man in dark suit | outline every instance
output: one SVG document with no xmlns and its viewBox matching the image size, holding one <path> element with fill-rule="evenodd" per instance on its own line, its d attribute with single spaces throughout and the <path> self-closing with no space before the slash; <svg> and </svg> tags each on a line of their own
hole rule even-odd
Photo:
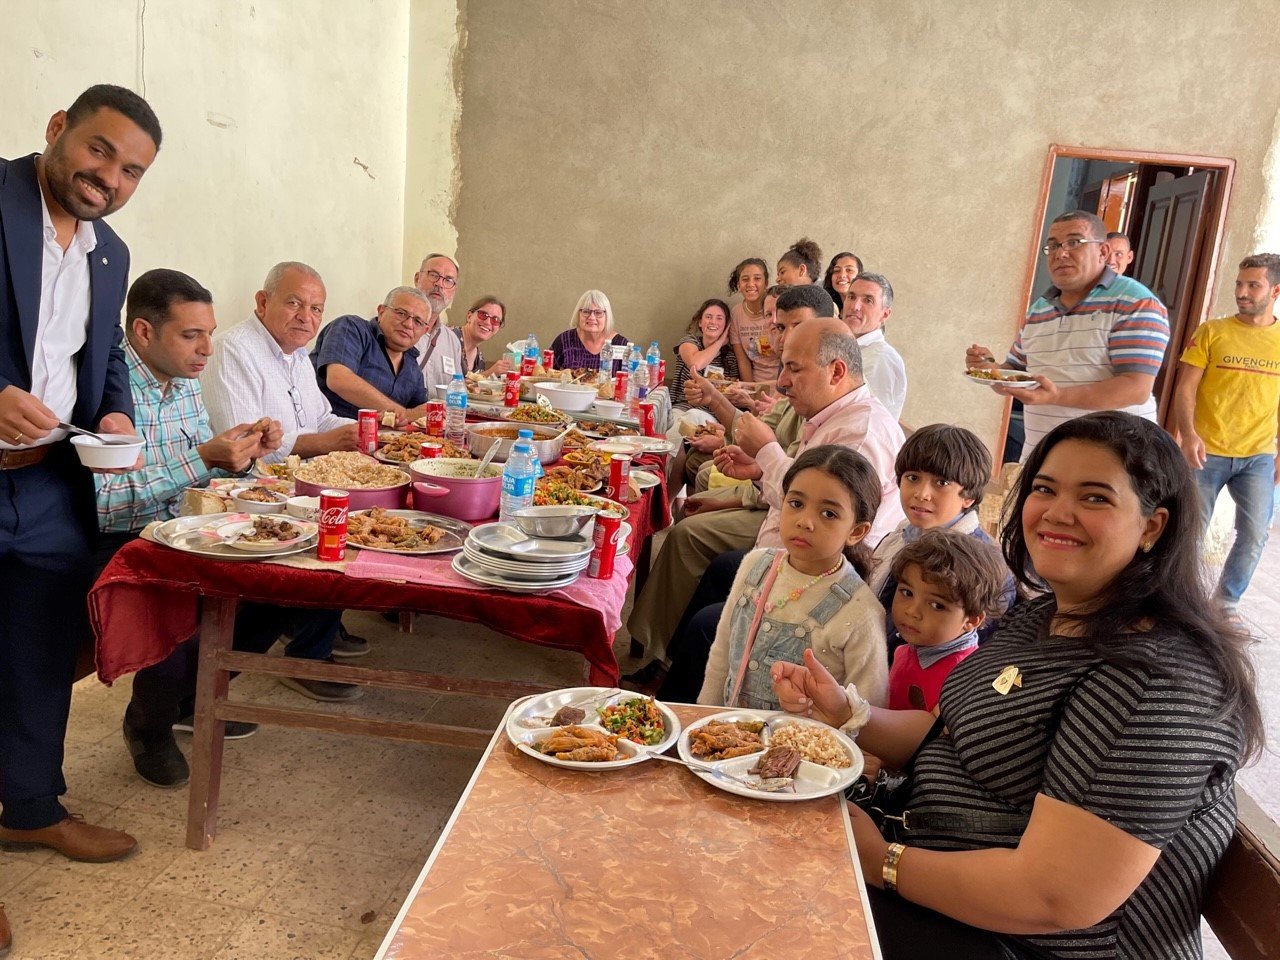
<svg viewBox="0 0 1280 960">
<path fill-rule="evenodd" d="M 69 815 L 58 799 L 66 790 L 61 769 L 72 679 L 79 646 L 87 630 L 86 603 L 92 546 L 97 532 L 94 486 L 89 471 L 81 465 L 59 422 L 105 433 L 133 435 L 133 413 L 119 321 L 128 282 L 128 248 L 100 219 L 125 205 L 156 155 L 161 139 L 160 125 L 146 101 L 122 87 L 94 86 L 49 120 L 44 153 L 0 163 L 0 848 L 50 847 L 72 859 L 100 862 L 126 857 L 137 845 L 126 833 L 93 826 Z"/>
</svg>

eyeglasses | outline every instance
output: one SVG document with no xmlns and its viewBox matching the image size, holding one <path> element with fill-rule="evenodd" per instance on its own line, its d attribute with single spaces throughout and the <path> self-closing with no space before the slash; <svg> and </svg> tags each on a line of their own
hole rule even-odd
<svg viewBox="0 0 1280 960">
<path fill-rule="evenodd" d="M 474 315 L 486 324 L 495 324 L 501 327 L 504 323 L 504 318 L 499 315 L 489 313 L 483 310 L 475 310 Z"/>
<path fill-rule="evenodd" d="M 1057 241 L 1050 241 L 1041 248 L 1044 255 L 1053 255 L 1061 249 L 1071 252 L 1086 244 L 1099 244 L 1105 241 L 1097 239 L 1086 239 L 1072 238 L 1060 243 Z"/>
<path fill-rule="evenodd" d="M 419 316 L 410 313 L 402 308 L 394 307 L 387 308 L 402 322 L 409 320 L 412 321 L 413 327 L 419 330 L 427 328 L 429 324 L 429 320 Z"/>
<path fill-rule="evenodd" d="M 439 284 L 446 289 L 453 289 L 457 283 L 456 277 L 445 276 L 434 270 L 428 269 L 426 273 L 427 277 L 431 284 Z"/>
<path fill-rule="evenodd" d="M 604 318 L 607 316 L 606 311 L 602 309 L 581 308 L 579 312 L 582 317 L 587 318 L 591 318 L 595 317 Z"/>
</svg>

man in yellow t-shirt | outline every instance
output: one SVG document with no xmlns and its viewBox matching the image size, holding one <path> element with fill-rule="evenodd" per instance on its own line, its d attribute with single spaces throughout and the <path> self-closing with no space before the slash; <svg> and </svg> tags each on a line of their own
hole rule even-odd
<svg viewBox="0 0 1280 960">
<path fill-rule="evenodd" d="M 1276 457 L 1280 415 L 1280 328 L 1273 310 L 1280 293 L 1280 254 L 1257 254 L 1242 260 L 1235 286 L 1237 315 L 1203 323 L 1180 359 L 1180 375 L 1175 395 L 1174 417 L 1183 453 L 1195 473 L 1206 527 L 1223 486 L 1236 504 L 1236 538 L 1227 558 L 1217 592 L 1225 608 L 1233 613 L 1250 581 L 1265 544 L 1272 513 L 1274 487 L 1280 480 Z"/>
</svg>

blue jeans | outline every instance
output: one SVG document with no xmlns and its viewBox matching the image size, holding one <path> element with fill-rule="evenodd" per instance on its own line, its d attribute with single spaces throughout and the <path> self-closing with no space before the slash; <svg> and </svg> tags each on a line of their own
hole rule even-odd
<svg viewBox="0 0 1280 960">
<path fill-rule="evenodd" d="M 1224 485 L 1236 506 L 1235 540 L 1227 557 L 1217 591 L 1225 606 L 1234 610 L 1248 586 L 1266 543 L 1273 507 L 1275 455 L 1260 455 L 1244 458 L 1232 458 L 1208 455 L 1205 464 L 1195 475 L 1203 511 L 1203 519 L 1206 530 L 1218 497 Z"/>
</svg>

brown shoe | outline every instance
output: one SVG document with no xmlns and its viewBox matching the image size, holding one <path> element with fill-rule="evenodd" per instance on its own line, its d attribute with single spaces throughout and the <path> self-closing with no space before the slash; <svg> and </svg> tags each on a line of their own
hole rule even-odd
<svg viewBox="0 0 1280 960">
<path fill-rule="evenodd" d="M 55 850 L 72 860 L 86 862 L 107 862 L 121 859 L 136 851 L 137 839 L 123 832 L 88 824 L 79 815 L 71 814 L 59 823 L 38 830 L 17 830 L 0 827 L 0 850 L 27 850 L 39 847 L 45 847 Z"/>
<path fill-rule="evenodd" d="M 11 929 L 6 917 L 4 910 L 4 904 L 0 901 L 0 957 L 7 956 L 12 942 L 12 938 Z"/>
</svg>

